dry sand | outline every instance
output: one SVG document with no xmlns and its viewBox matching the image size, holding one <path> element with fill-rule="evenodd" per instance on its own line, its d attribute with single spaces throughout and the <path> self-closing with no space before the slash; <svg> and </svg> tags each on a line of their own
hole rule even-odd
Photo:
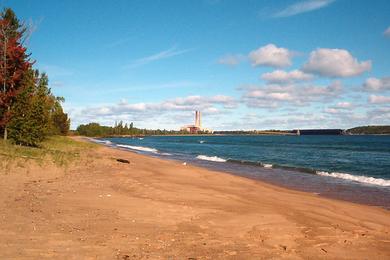
<svg viewBox="0 0 390 260">
<path fill-rule="evenodd" d="M 75 259 L 289 259 L 390 259 L 390 212 L 384 209 L 323 198 L 312 194 L 285 189 L 260 182 L 175 162 L 162 160 L 102 146 L 84 153 L 79 161 L 64 169 L 51 165 L 40 166 L 30 162 L 22 167 L 14 166 L 10 172 L 0 174 L 0 259 L 40 259 L 44 258 Z M 130 164 L 118 163 L 115 158 L 128 159 Z"/>
</svg>

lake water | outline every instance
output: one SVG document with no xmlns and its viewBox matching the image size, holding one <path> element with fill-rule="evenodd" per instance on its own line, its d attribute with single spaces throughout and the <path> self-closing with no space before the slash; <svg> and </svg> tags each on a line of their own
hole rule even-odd
<svg viewBox="0 0 390 260">
<path fill-rule="evenodd" d="M 238 175 L 260 180 L 287 187 L 312 192 L 326 196 L 390 208 L 390 136 L 295 136 L 227 135 L 225 136 L 153 136 L 141 138 L 110 138 L 100 139 L 101 142 L 123 149 L 127 149 L 164 158 L 177 160 L 227 172 Z"/>
</svg>

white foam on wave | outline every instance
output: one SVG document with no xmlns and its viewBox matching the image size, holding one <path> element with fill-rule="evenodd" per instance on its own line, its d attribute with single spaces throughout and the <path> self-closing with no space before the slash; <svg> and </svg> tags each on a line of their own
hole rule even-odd
<svg viewBox="0 0 390 260">
<path fill-rule="evenodd" d="M 271 168 L 274 166 L 271 164 L 263 164 L 263 167 L 266 168 Z"/>
<path fill-rule="evenodd" d="M 358 182 L 362 183 L 375 185 L 382 186 L 390 186 L 390 180 L 386 180 L 384 179 L 371 177 L 363 176 L 358 176 L 344 173 L 332 172 L 331 173 L 323 171 L 319 171 L 315 173 L 318 175 L 331 177 L 344 179 Z"/>
<path fill-rule="evenodd" d="M 212 161 L 217 162 L 226 162 L 226 160 L 216 156 L 209 156 L 203 155 L 199 155 L 195 158 L 202 160 Z"/>
<path fill-rule="evenodd" d="M 119 147 L 126 148 L 134 150 L 142 151 L 145 152 L 158 153 L 158 150 L 153 148 L 139 146 L 135 146 L 127 145 L 118 144 L 117 146 Z"/>
<path fill-rule="evenodd" d="M 204 140 L 200 140 L 199 143 L 202 144 L 205 142 Z"/>
<path fill-rule="evenodd" d="M 103 140 L 93 139 L 92 140 L 97 143 L 108 144 L 106 145 L 112 144 L 112 142 L 107 140 Z"/>
</svg>

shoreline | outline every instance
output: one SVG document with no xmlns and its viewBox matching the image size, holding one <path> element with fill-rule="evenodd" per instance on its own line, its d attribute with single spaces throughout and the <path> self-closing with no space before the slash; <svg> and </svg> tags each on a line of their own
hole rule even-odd
<svg viewBox="0 0 390 260">
<path fill-rule="evenodd" d="M 293 190 L 221 172 L 144 155 L 100 145 L 79 154 L 79 160 L 63 169 L 49 165 L 37 166 L 31 161 L 22 167 L 15 165 L 9 174 L 2 175 L 0 205 L 4 209 L 0 221 L 0 239 L 5 242 L 0 245 L 0 256 L 4 258 L 27 257 L 34 258 L 51 257 L 65 258 L 90 257 L 129 259 L 166 258 L 181 259 L 248 259 L 271 258 L 308 259 L 335 259 L 390 258 L 390 211 L 381 208 L 325 198 L 310 193 Z M 117 162 L 117 158 L 128 160 L 129 164 Z M 73 138 L 83 142 L 88 141 Z"/>
<path fill-rule="evenodd" d="M 94 142 L 105 145 L 109 147 L 161 159 L 187 163 L 210 170 L 217 171 L 258 181 L 294 190 L 312 193 L 328 198 L 357 203 L 365 205 L 383 207 L 381 208 L 390 209 L 390 190 L 388 186 L 389 180 L 379 178 L 367 177 L 363 175 L 355 175 L 344 172 L 330 172 L 319 169 L 308 168 L 286 165 L 264 163 L 264 162 L 237 161 L 230 159 L 225 159 L 214 157 L 207 158 L 189 157 L 184 155 L 163 153 L 153 148 L 140 146 L 134 146 L 126 147 L 126 145 L 119 144 L 104 141 L 97 139 L 90 139 Z"/>
<path fill-rule="evenodd" d="M 245 175 L 240 175 L 235 172 L 231 172 L 222 170 L 215 168 L 204 166 L 200 164 L 183 162 L 182 160 L 174 158 L 164 157 L 160 155 L 149 154 L 147 153 L 129 149 L 124 147 L 116 147 L 109 145 L 103 143 L 95 142 L 96 138 L 90 138 L 93 140 L 88 140 L 89 137 L 85 137 L 77 136 L 88 142 L 96 143 L 100 146 L 105 147 L 109 149 L 117 150 L 134 155 L 143 157 L 148 160 L 160 160 L 166 162 L 171 162 L 180 167 L 184 166 L 197 168 L 203 171 L 207 171 L 218 174 L 223 175 L 227 175 L 245 180 L 253 181 L 262 185 L 268 186 L 274 189 L 280 189 L 284 191 L 291 192 L 296 192 L 314 196 L 330 200 L 335 201 L 368 207 L 373 207 L 377 208 L 382 209 L 390 213 L 390 208 L 362 203 L 357 202 L 343 199 L 335 198 L 324 196 L 316 192 L 311 192 L 298 189 L 291 188 L 286 186 L 276 184 L 269 182 L 256 178 L 252 178 Z M 315 174 L 309 173 L 311 175 Z M 182 164 L 185 163 L 185 165 Z"/>
</svg>

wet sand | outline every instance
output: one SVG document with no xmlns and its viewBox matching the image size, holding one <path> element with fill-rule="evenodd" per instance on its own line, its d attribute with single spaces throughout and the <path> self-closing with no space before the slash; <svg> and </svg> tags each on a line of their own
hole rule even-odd
<svg viewBox="0 0 390 260">
<path fill-rule="evenodd" d="M 6 171 L 0 171 L 0 259 L 32 258 L 101 259 L 313 259 L 390 259 L 390 211 L 380 208 L 323 198 L 310 193 L 294 191 L 253 180 L 206 169 L 101 146 L 83 153 L 78 161 L 66 167 L 60 167 L 50 164 L 38 165 L 32 161 L 18 162 Z M 129 160 L 130 164 L 116 162 L 117 158 Z"/>
</svg>

